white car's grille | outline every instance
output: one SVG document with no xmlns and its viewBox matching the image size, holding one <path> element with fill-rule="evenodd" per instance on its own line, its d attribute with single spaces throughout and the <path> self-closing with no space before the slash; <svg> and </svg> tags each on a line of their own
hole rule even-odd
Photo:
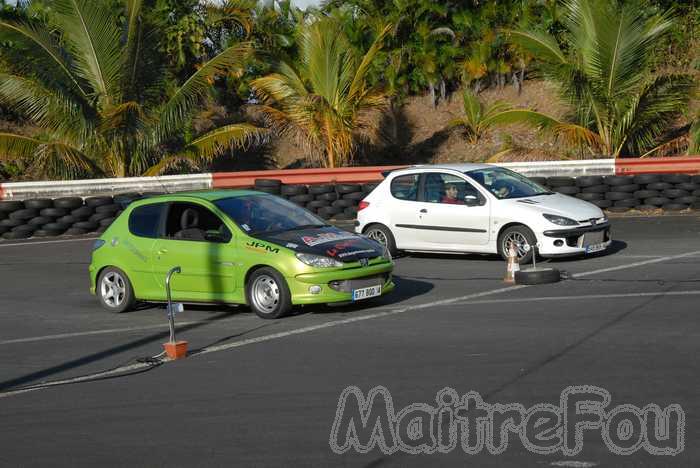
<svg viewBox="0 0 700 468">
<path fill-rule="evenodd" d="M 578 220 L 578 223 L 583 226 L 589 226 L 602 224 L 606 222 L 608 218 L 602 217 L 600 218 L 593 218 L 582 220 Z"/>
</svg>

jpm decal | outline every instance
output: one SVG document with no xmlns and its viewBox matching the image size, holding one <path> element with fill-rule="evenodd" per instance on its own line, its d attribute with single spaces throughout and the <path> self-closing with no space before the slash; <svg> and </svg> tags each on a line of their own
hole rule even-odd
<svg viewBox="0 0 700 468">
<path fill-rule="evenodd" d="M 272 253 L 279 253 L 279 248 L 269 246 L 269 245 L 255 241 L 250 241 L 246 243 L 246 248 L 254 250 L 267 252 Z"/>
</svg>

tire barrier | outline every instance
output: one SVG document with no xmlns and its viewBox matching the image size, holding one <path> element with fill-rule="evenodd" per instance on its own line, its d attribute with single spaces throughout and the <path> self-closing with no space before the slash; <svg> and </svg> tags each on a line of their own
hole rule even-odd
<svg viewBox="0 0 700 468">
<path fill-rule="evenodd" d="M 256 179 L 254 189 L 269 188 L 276 189 L 276 194 L 303 208 L 313 212 L 325 220 L 352 220 L 356 219 L 358 203 L 367 196 L 379 183 L 355 184 L 351 183 L 323 184 L 306 185 L 302 184 L 284 184 L 277 180 L 277 185 L 271 179 Z M 270 190 L 263 190 L 270 194 Z"/>
<path fill-rule="evenodd" d="M 597 176 L 533 178 L 531 179 L 549 190 L 578 198 L 589 202 L 607 211 L 617 213 L 623 213 L 634 209 L 643 212 L 658 210 L 673 212 L 688 210 L 700 210 L 700 175 L 677 174 L 671 173 Z"/>
<path fill-rule="evenodd" d="M 700 175 L 674 174 L 640 174 L 636 175 L 587 175 L 574 178 L 566 176 L 532 177 L 533 181 L 550 190 L 587 201 L 610 213 L 623 213 L 633 210 L 645 213 L 657 211 L 674 212 L 700 209 Z M 0 237 L 7 239 L 24 239 L 32 237 L 55 237 L 65 235 L 99 234 L 105 231 L 108 227 L 131 202 L 164 192 L 128 192 L 111 196 L 36 198 L 20 201 L 0 201 Z M 356 219 L 359 202 L 377 187 L 378 183 L 353 183 L 285 184 L 279 179 L 255 179 L 252 189 L 282 197 L 297 205 L 313 212 L 325 220 L 350 221 Z"/>
<path fill-rule="evenodd" d="M 62 197 L 53 199 L 43 198 L 30 199 L 22 201 L 0 201 L 0 235 L 4 240 L 23 239 L 33 237 L 55 237 L 65 235 L 79 235 L 104 232 L 107 228 L 122 211 L 122 206 L 115 203 L 115 198 L 110 196 L 82 197 Z M 122 195 L 122 200 L 132 201 L 145 195 L 130 193 L 125 199 Z"/>
</svg>

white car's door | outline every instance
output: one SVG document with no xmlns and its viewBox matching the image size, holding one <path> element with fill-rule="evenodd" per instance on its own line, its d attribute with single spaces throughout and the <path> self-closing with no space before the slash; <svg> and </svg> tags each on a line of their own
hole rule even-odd
<svg viewBox="0 0 700 468">
<path fill-rule="evenodd" d="M 391 200 L 387 204 L 386 215 L 396 242 L 397 248 L 409 250 L 419 250 L 424 248 L 422 241 L 418 235 L 420 231 L 416 228 L 420 225 L 419 212 L 421 203 L 418 200 L 420 173 L 413 173 L 395 177 L 391 182 L 390 187 Z"/>
<path fill-rule="evenodd" d="M 477 250 L 489 243 L 490 204 L 487 198 L 469 182 L 463 178 L 449 173 L 432 172 L 425 173 L 420 206 L 420 232 L 421 244 L 431 250 L 454 251 L 464 251 Z"/>
</svg>

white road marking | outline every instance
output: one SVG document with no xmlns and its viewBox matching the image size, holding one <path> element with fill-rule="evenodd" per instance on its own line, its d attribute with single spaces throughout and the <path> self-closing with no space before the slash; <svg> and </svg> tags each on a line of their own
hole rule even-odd
<svg viewBox="0 0 700 468">
<path fill-rule="evenodd" d="M 561 467 L 584 468 L 590 468 L 598 465 L 598 463 L 594 462 L 579 461 L 569 460 L 563 461 L 557 461 L 550 463 L 550 466 Z"/>
<path fill-rule="evenodd" d="M 622 259 L 629 258 L 660 258 L 664 256 L 660 255 L 619 255 L 614 258 Z"/>
<path fill-rule="evenodd" d="M 584 277 L 596 274 L 638 267 L 639 266 L 649 265 L 676 259 L 694 256 L 700 254 L 700 251 L 693 251 L 687 253 L 670 256 L 666 256 L 643 261 L 606 268 L 574 274 L 570 275 L 574 278 Z"/>
<path fill-rule="evenodd" d="M 468 304 L 473 305 L 488 304 L 511 303 L 520 303 L 548 301 L 583 300 L 604 299 L 627 298 L 646 297 L 669 296 L 689 296 L 700 295 L 700 290 L 695 291 L 678 291 L 660 292 L 638 293 L 605 294 L 591 295 L 567 296 L 554 296 L 532 297 L 520 298 L 498 299 L 474 301 L 454 304 L 455 305 L 463 305 Z"/>
<path fill-rule="evenodd" d="M 303 334 L 323 329 L 380 318 L 398 315 L 411 311 L 462 302 L 472 299 L 531 287 L 527 285 L 515 285 L 477 293 L 469 294 L 463 296 L 404 307 L 398 309 L 380 312 L 326 323 L 248 339 L 226 344 L 204 348 L 188 357 L 194 357 L 205 354 L 227 350 L 286 337 Z M 139 363 L 105 372 L 93 374 L 76 378 L 42 383 L 36 387 L 0 392 L 0 398 L 12 396 L 53 386 L 90 380 L 108 375 L 117 375 L 128 370 L 136 370 L 145 368 L 153 364 Z M 572 275 L 574 277 L 582 277 L 612 271 L 627 269 L 700 254 L 700 250 L 687 253 L 623 265 L 584 272 Z M 168 362 L 167 358 L 164 362 Z"/>
<path fill-rule="evenodd" d="M 130 332 L 143 330 L 158 329 L 168 330 L 167 324 L 163 324 L 159 325 L 155 325 L 138 327 L 122 328 L 76 332 L 50 335 L 13 339 L 0 341 L 0 345 L 5 345 L 23 343 L 42 341 L 46 341 L 69 338 L 108 334 Z M 220 322 L 222 320 L 203 320 L 199 321 L 177 322 L 177 326 L 185 326 L 206 323 L 215 321 Z"/>
<path fill-rule="evenodd" d="M 8 244 L 0 243 L 0 247 L 10 247 L 25 246 L 29 246 L 45 244 L 52 244 L 74 242 L 94 240 L 98 239 L 98 237 L 89 237 L 91 238 L 69 239 L 50 241 L 44 241 L 30 242 L 16 243 Z"/>
</svg>

